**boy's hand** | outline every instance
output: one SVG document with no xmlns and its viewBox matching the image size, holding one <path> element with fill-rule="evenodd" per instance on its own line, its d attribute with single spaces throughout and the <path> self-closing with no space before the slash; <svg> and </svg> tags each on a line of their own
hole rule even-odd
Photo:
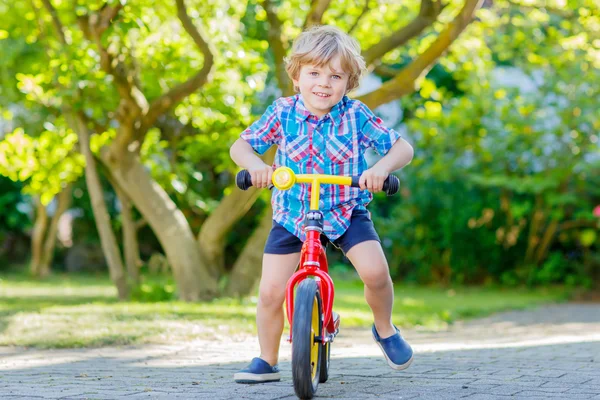
<svg viewBox="0 0 600 400">
<path fill-rule="evenodd" d="M 362 190 L 367 189 L 372 193 L 376 193 L 382 191 L 383 186 L 385 179 L 390 175 L 388 170 L 376 164 L 371 168 L 363 172 L 359 180 L 359 185 Z"/>
<path fill-rule="evenodd" d="M 271 184 L 272 180 L 273 168 L 265 163 L 262 163 L 247 169 L 250 174 L 253 186 L 257 188 L 266 188 Z"/>
</svg>

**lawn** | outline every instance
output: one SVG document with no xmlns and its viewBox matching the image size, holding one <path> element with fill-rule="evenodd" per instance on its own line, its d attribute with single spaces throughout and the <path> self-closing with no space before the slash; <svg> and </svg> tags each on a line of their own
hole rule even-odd
<svg viewBox="0 0 600 400">
<path fill-rule="evenodd" d="M 115 290 L 108 278 L 76 275 L 55 275 L 44 281 L 36 281 L 19 274 L 2 274 L 0 278 L 0 345 L 15 345 L 45 348 L 61 348 L 152 343 L 172 343 L 178 341 L 219 338 L 224 335 L 241 338 L 256 333 L 255 318 L 256 296 L 240 299 L 222 299 L 201 303 L 187 303 L 176 301 L 146 302 L 118 302 L 115 298 Z M 429 330 L 441 330 L 458 319 L 482 316 L 502 310 L 517 309 L 567 300 L 568 292 L 560 288 L 543 289 L 469 288 L 460 287 L 452 288 L 426 287 L 396 284 L 395 291 L 394 322 L 400 327 L 418 327 Z M 351 277 L 334 275 L 336 294 L 334 309 L 341 314 L 343 327 L 369 327 L 372 322 L 370 310 L 364 300 L 362 283 Z"/>
</svg>

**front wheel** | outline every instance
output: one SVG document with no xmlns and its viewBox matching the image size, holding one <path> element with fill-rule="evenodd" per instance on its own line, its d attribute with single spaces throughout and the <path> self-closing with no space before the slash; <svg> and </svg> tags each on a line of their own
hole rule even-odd
<svg viewBox="0 0 600 400">
<path fill-rule="evenodd" d="M 316 392 L 321 374 L 322 342 L 314 340 L 316 336 L 320 337 L 322 333 L 322 324 L 321 320 L 322 308 L 322 302 L 316 281 L 312 279 L 305 279 L 299 284 L 295 294 L 292 334 L 292 371 L 295 394 L 302 399 L 311 399 Z"/>
</svg>

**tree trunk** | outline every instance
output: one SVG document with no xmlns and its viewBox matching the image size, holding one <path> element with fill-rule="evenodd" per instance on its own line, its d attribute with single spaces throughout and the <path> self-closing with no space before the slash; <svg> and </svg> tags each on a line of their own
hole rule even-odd
<svg viewBox="0 0 600 400">
<path fill-rule="evenodd" d="M 112 177 L 133 203 L 153 230 L 165 252 L 178 286 L 179 296 L 182 300 L 189 301 L 214 298 L 217 293 L 217 280 L 209 274 L 207 267 L 202 261 L 198 244 L 184 215 L 163 189 L 154 181 L 140 161 L 138 155 L 127 150 L 123 153 L 119 159 L 111 159 L 109 151 L 103 154 L 103 161 L 111 171 Z"/>
<path fill-rule="evenodd" d="M 50 266 L 53 260 L 59 219 L 70 206 L 72 201 L 72 185 L 69 183 L 57 197 L 57 207 L 50 224 L 44 244 L 39 276 L 44 277 L 50 275 Z"/>
<path fill-rule="evenodd" d="M 224 273 L 225 269 L 224 257 L 225 237 L 239 219 L 244 216 L 258 198 L 260 191 L 254 188 L 244 191 L 235 189 L 219 203 L 218 207 L 214 210 L 203 224 L 198 237 L 198 242 L 204 262 L 207 267 L 210 274 L 217 279 Z"/>
<path fill-rule="evenodd" d="M 78 135 L 80 143 L 80 149 L 85 158 L 85 175 L 87 187 L 90 196 L 92 208 L 104 255 L 108 264 L 110 276 L 118 291 L 118 296 L 120 300 L 126 300 L 129 295 L 127 282 L 120 253 L 114 233 L 111 228 L 110 219 L 105 202 L 104 203 L 103 191 L 98 174 L 94 157 L 91 152 L 89 145 L 89 133 L 87 127 L 81 116 L 75 116 L 76 131 Z"/>
<path fill-rule="evenodd" d="M 254 288 L 261 275 L 262 260 L 264 248 L 268 234 L 271 228 L 273 212 L 270 205 L 261 218 L 259 226 L 254 231 L 235 263 L 225 291 L 226 295 L 231 296 L 237 296 L 241 297 L 250 294 Z"/>
<path fill-rule="evenodd" d="M 32 233 L 31 247 L 32 257 L 30 267 L 30 274 L 35 277 L 40 277 L 40 267 L 42 259 L 43 249 L 43 241 L 46 231 L 48 218 L 46 208 L 42 203 L 39 196 L 35 196 L 34 200 L 36 207 L 36 221 L 35 221 Z"/>
<path fill-rule="evenodd" d="M 544 261 L 547 255 L 549 249 L 552 243 L 557 230 L 559 225 L 559 221 L 552 218 L 544 234 L 540 244 L 536 252 L 535 258 L 535 262 L 538 266 Z"/>
<path fill-rule="evenodd" d="M 137 229 L 134 222 L 132 214 L 132 206 L 131 202 L 123 190 L 116 185 L 114 187 L 121 204 L 122 230 L 124 250 L 125 260 L 127 272 L 130 283 L 139 284 L 139 271 L 138 267 L 139 259 L 139 245 L 137 235 Z"/>
<path fill-rule="evenodd" d="M 524 261 L 527 264 L 532 263 L 535 251 L 539 242 L 538 232 L 544 218 L 544 212 L 542 211 L 543 205 L 543 200 L 542 195 L 538 194 L 535 199 L 535 204 L 530 223 L 530 226 L 527 243 L 527 249 L 525 254 Z"/>
<path fill-rule="evenodd" d="M 224 258 L 225 238 L 227 234 L 239 219 L 244 216 L 254 203 L 260 194 L 260 191 L 254 188 L 243 191 L 235 188 L 231 193 L 222 199 L 217 207 L 209 216 L 202 226 L 198 236 L 198 241 L 203 259 L 211 274 L 217 279 L 225 272 Z M 274 146 L 261 157 L 265 163 L 272 165 L 277 148 L 278 147 Z"/>
</svg>

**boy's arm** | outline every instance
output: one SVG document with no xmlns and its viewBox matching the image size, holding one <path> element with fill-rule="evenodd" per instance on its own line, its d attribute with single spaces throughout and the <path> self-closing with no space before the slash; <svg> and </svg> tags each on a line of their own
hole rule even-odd
<svg viewBox="0 0 600 400">
<path fill-rule="evenodd" d="M 230 155 L 233 161 L 239 166 L 248 170 L 251 176 L 253 186 L 260 188 L 266 188 L 271 182 L 272 175 L 273 171 L 272 167 L 263 162 L 261 158 L 257 156 L 250 144 L 243 139 L 239 138 L 230 148 Z"/>
<path fill-rule="evenodd" d="M 248 170 L 251 176 L 253 186 L 260 188 L 266 187 L 270 184 L 273 171 L 272 167 L 264 163 L 262 159 L 256 154 L 263 154 L 273 145 L 279 145 L 281 140 L 281 124 L 279 121 L 276 102 L 269 106 L 263 115 L 249 127 L 241 133 L 240 138 L 230 147 L 230 156 L 237 165 Z"/>
<path fill-rule="evenodd" d="M 385 180 L 391 172 L 401 168 L 408 164 L 412 160 L 414 153 L 412 146 L 402 138 L 399 138 L 393 145 L 386 155 L 368 170 L 364 171 L 360 178 L 359 183 L 361 189 L 367 189 L 374 193 L 381 191 Z"/>
</svg>

